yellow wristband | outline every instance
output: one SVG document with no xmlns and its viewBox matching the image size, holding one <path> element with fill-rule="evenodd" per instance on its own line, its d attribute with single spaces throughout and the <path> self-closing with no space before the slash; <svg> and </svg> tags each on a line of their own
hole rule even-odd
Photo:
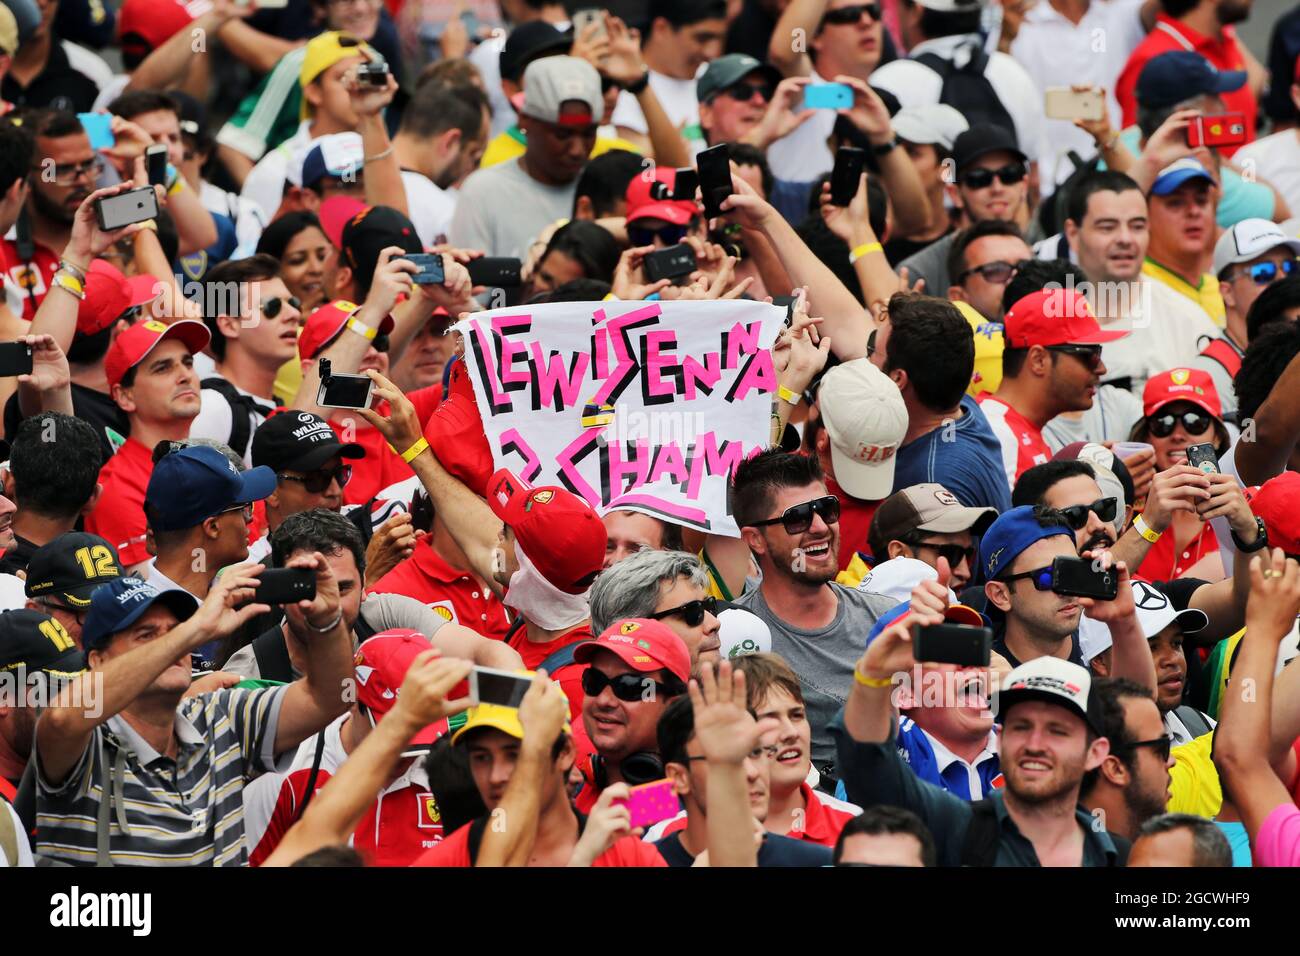
<svg viewBox="0 0 1300 956">
<path fill-rule="evenodd" d="M 873 242 L 860 245 L 854 248 L 850 253 L 850 263 L 852 264 L 864 256 L 874 252 L 883 252 L 883 245 L 879 242 Z"/>
<path fill-rule="evenodd" d="M 1154 544 L 1160 540 L 1162 533 L 1154 530 L 1147 524 L 1140 513 L 1133 519 L 1133 526 L 1140 536 L 1149 542 Z"/>
<path fill-rule="evenodd" d="M 141 221 L 139 224 L 141 228 L 136 234 L 138 236 L 142 232 L 147 230 L 157 233 L 158 229 L 156 221 L 152 219 Z"/>
<path fill-rule="evenodd" d="M 854 668 L 854 677 L 856 682 L 864 686 L 874 688 L 886 688 L 892 686 L 893 682 L 892 678 L 870 678 L 863 675 L 860 671 Z"/>
<path fill-rule="evenodd" d="M 619 301 L 617 296 L 614 293 L 610 292 L 603 297 L 602 301 Z"/>
<path fill-rule="evenodd" d="M 173 184 L 167 189 L 166 194 L 169 196 L 173 196 L 181 192 L 185 186 L 185 182 L 184 178 L 178 175 Z"/>
<path fill-rule="evenodd" d="M 800 400 L 800 395 L 787 387 L 780 385 L 777 391 L 779 398 L 793 406 L 797 406 Z"/>
<path fill-rule="evenodd" d="M 68 292 L 82 301 L 86 298 L 83 283 L 68 270 L 61 270 L 52 277 L 52 285 Z"/>
<path fill-rule="evenodd" d="M 400 455 L 404 462 L 408 464 L 425 451 L 429 449 L 429 444 L 426 438 L 423 437 Z"/>
<path fill-rule="evenodd" d="M 360 335 L 368 341 L 373 341 L 376 337 L 379 329 L 368 326 L 354 317 L 350 316 L 346 322 L 346 328 L 351 330 Z"/>
</svg>

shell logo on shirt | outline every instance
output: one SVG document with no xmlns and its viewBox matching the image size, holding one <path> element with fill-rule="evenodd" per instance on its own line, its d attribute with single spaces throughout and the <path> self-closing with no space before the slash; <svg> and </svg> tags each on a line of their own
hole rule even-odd
<svg viewBox="0 0 1300 956">
<path fill-rule="evenodd" d="M 454 609 L 450 601 L 443 601 L 441 602 L 431 603 L 427 606 L 446 621 L 453 623 L 458 623 L 456 618 Z"/>
</svg>

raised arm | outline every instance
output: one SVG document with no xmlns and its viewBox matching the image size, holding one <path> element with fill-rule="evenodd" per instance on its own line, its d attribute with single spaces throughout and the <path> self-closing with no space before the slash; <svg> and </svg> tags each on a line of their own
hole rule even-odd
<svg viewBox="0 0 1300 956">
<path fill-rule="evenodd" d="M 398 89 L 397 79 L 389 72 L 386 87 L 378 88 L 358 83 L 358 68 L 354 68 L 346 74 L 343 82 L 353 109 L 359 118 L 357 132 L 361 135 L 364 160 L 364 186 L 366 203 L 371 206 L 382 205 L 396 209 L 404 215 L 409 215 L 406 192 L 401 175 L 401 169 L 391 144 L 384 119 L 384 111 L 391 102 Z"/>
<path fill-rule="evenodd" d="M 907 152 L 899 146 L 891 125 L 888 109 L 873 89 L 861 78 L 840 74 L 835 81 L 849 85 L 854 91 L 854 106 L 838 111 L 866 136 L 873 147 L 882 147 L 893 142 L 893 148 L 878 157 L 880 176 L 894 214 L 895 227 L 899 233 L 906 234 L 924 229 L 929 224 L 931 212 L 929 201 L 919 174 Z"/>
<path fill-rule="evenodd" d="M 1249 485 L 1261 484 L 1287 469 L 1300 441 L 1300 355 L 1297 355 L 1288 365 L 1251 421 L 1242 423 L 1245 428 L 1254 428 L 1254 441 L 1239 441 L 1236 446 L 1235 463 L 1243 482 Z"/>
<path fill-rule="evenodd" d="M 847 207 L 839 207 L 831 203 L 830 184 L 824 184 L 820 198 L 822 218 L 830 231 L 844 240 L 849 247 L 852 267 L 861 287 L 864 301 L 871 307 L 879 303 L 887 304 L 892 295 L 901 290 L 899 277 L 890 266 L 878 237 L 870 223 L 867 186 L 868 174 L 864 172 L 857 192 Z"/>
<path fill-rule="evenodd" d="M 1077 601 L 1091 619 L 1107 625 L 1112 637 L 1112 676 L 1129 679 L 1149 690 L 1153 695 L 1158 690 L 1154 662 L 1146 636 L 1137 621 L 1129 571 L 1125 562 L 1116 562 L 1110 552 L 1085 552 L 1080 556 L 1100 563 L 1102 568 L 1114 567 L 1119 577 L 1118 593 L 1113 602 L 1081 597 Z"/>
<path fill-rule="evenodd" d="M 812 71 L 812 63 L 807 51 L 809 41 L 817 34 L 829 0 L 790 0 L 772 32 L 768 49 L 768 61 L 778 68 L 784 76 L 809 76 Z"/>
<path fill-rule="evenodd" d="M 206 59 L 208 42 L 215 39 L 224 26 L 234 18 L 247 18 L 253 11 L 251 4 L 240 7 L 229 0 L 213 0 L 212 8 L 173 35 L 148 55 L 130 75 L 126 91 L 147 90 L 167 90 L 182 84 L 198 59 Z M 201 40 L 203 45 L 196 51 L 196 40 Z"/>
<path fill-rule="evenodd" d="M 661 165 L 681 168 L 692 165 L 691 153 L 681 133 L 668 117 L 653 89 L 647 84 L 634 96 L 641 110 L 647 126 L 647 138 L 654 161 Z M 625 88 L 638 82 L 646 75 L 647 68 L 641 55 L 639 31 L 629 29 L 621 19 L 606 13 L 607 53 L 603 60 L 595 64 L 601 73 Z M 588 29 L 593 31 L 598 28 L 593 24 Z"/>
</svg>

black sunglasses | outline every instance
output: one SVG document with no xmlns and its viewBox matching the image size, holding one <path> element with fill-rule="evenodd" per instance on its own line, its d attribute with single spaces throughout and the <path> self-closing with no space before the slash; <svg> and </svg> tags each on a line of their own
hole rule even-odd
<svg viewBox="0 0 1300 956">
<path fill-rule="evenodd" d="M 277 317 L 286 303 L 296 310 L 300 310 L 302 303 L 297 296 L 266 298 L 261 304 L 261 312 L 266 318 L 273 319 Z"/>
<path fill-rule="evenodd" d="M 1004 185 L 1012 185 L 1025 179 L 1027 175 L 1027 168 L 1023 162 L 1014 162 L 996 169 L 979 168 L 968 171 L 961 176 L 962 184 L 968 188 L 977 190 L 989 187 L 992 183 L 995 177 Z"/>
<path fill-rule="evenodd" d="M 313 494 L 320 494 L 327 490 L 332 482 L 337 481 L 341 490 L 349 483 L 352 472 L 352 466 L 343 464 L 330 471 L 319 470 L 299 475 L 294 475 L 283 473 L 277 473 L 277 479 L 285 481 L 293 481 L 301 483 L 306 491 Z"/>
<path fill-rule="evenodd" d="M 681 616 L 688 627 L 697 627 L 704 621 L 705 613 L 717 615 L 716 598 L 711 596 L 703 599 L 693 600 L 674 608 L 648 615 L 649 619 L 658 620 L 671 616 Z"/>
<path fill-rule="evenodd" d="M 739 81 L 723 89 L 720 94 L 740 102 L 748 102 L 757 93 L 766 101 L 770 101 L 774 94 L 774 89 L 770 84 L 762 83 L 751 83 Z"/>
<path fill-rule="evenodd" d="M 788 534 L 795 535 L 805 533 L 811 526 L 814 513 L 828 525 L 837 523 L 840 516 L 840 502 L 833 494 L 822 497 L 787 508 L 779 517 L 752 522 L 752 526 L 759 527 L 781 523 Z"/>
<path fill-rule="evenodd" d="M 1163 736 L 1147 740 L 1137 741 L 1123 745 L 1118 749 L 1129 751 L 1148 746 L 1163 763 L 1167 763 L 1171 755 L 1172 739 L 1168 734 Z"/>
<path fill-rule="evenodd" d="M 881 18 L 881 9 L 879 5 L 874 3 L 852 5 L 826 11 L 823 18 L 825 23 L 836 25 L 847 25 L 856 24 L 864 13 L 868 14 L 873 21 L 879 22 Z"/>
<path fill-rule="evenodd" d="M 1080 361 L 1090 369 L 1094 369 L 1100 364 L 1102 356 L 1102 347 L 1098 345 L 1054 345 L 1045 347 L 1050 351 L 1072 356 Z"/>
<path fill-rule="evenodd" d="M 666 245 L 675 245 L 681 243 L 688 232 L 688 225 L 682 225 L 668 224 L 654 229 L 643 226 L 628 224 L 626 228 L 629 240 L 634 247 L 653 245 L 656 237 L 660 238 Z"/>
<path fill-rule="evenodd" d="M 1035 589 L 1039 591 L 1053 591 L 1053 568 L 1048 566 L 1033 570 L 1005 576 L 997 580 L 1008 583 L 1023 579 L 1031 580 Z"/>
<path fill-rule="evenodd" d="M 1102 522 L 1113 522 L 1116 516 L 1119 501 L 1114 496 L 1097 500 L 1088 505 L 1077 505 L 1052 510 L 1060 516 L 1071 529 L 1077 531 L 1083 529 L 1088 522 L 1089 513 L 1095 513 Z"/>
<path fill-rule="evenodd" d="M 1213 420 L 1207 413 L 1196 411 L 1188 411 L 1178 415 L 1167 413 L 1148 417 L 1147 422 L 1150 433 L 1156 437 L 1164 438 L 1170 436 L 1177 425 L 1181 424 L 1188 434 L 1201 434 L 1211 427 Z"/>
<path fill-rule="evenodd" d="M 646 689 L 653 686 L 654 695 L 672 696 L 667 685 L 649 680 L 637 674 L 625 673 L 612 678 L 593 667 L 588 667 L 582 674 L 581 681 L 582 689 L 587 696 L 597 697 L 609 686 L 617 699 L 626 702 L 634 702 L 645 699 L 655 699 L 645 695 Z"/>
<path fill-rule="evenodd" d="M 970 566 L 974 568 L 976 561 L 976 548 L 972 546 L 966 546 L 954 543 L 942 543 L 919 541 L 913 547 L 923 547 L 933 550 L 940 556 L 946 559 L 951 569 L 959 566 L 963 560 L 968 561 Z"/>
<path fill-rule="evenodd" d="M 958 275 L 957 281 L 960 285 L 968 275 L 976 273 L 989 282 L 997 284 L 1006 284 L 1025 263 L 1025 259 L 1013 264 L 998 260 L 965 270 Z"/>
</svg>

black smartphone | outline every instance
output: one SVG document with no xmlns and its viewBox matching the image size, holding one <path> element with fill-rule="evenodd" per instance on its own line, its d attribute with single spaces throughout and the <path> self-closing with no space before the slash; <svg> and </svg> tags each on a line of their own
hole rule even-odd
<svg viewBox="0 0 1300 956">
<path fill-rule="evenodd" d="M 326 407 L 349 408 L 358 409 L 370 406 L 374 386 L 374 382 L 367 376 L 349 373 L 333 373 L 329 359 L 320 359 L 320 387 L 318 391 L 317 404 Z"/>
<path fill-rule="evenodd" d="M 1118 592 L 1118 572 L 1113 568 L 1106 570 L 1094 567 L 1094 562 L 1083 558 L 1062 556 L 1055 559 L 1052 564 L 1052 590 L 1061 595 L 1087 597 L 1102 600 L 1114 600 Z"/>
<path fill-rule="evenodd" d="M 19 342 L 0 343 L 0 377 L 12 377 L 31 373 L 33 369 L 33 355 L 31 345 Z"/>
<path fill-rule="evenodd" d="M 165 144 L 157 144 L 147 148 L 145 155 L 150 186 L 161 186 L 166 187 L 167 183 L 168 148 Z"/>
<path fill-rule="evenodd" d="M 677 280 L 695 271 L 697 264 L 694 250 L 688 244 L 682 243 L 645 255 L 644 268 L 647 279 L 652 282 L 666 279 Z"/>
<path fill-rule="evenodd" d="M 696 160 L 700 190 L 706 219 L 712 219 L 722 215 L 721 203 L 733 193 L 728 144 L 723 143 L 698 153 Z"/>
<path fill-rule="evenodd" d="M 280 605 L 293 603 L 303 600 L 312 600 L 316 595 L 316 575 L 314 570 L 309 568 L 264 569 L 259 576 L 259 581 L 254 598 L 254 603 L 262 603 L 270 605 Z"/>
<path fill-rule="evenodd" d="M 830 182 L 831 186 L 831 204 L 839 207 L 847 207 L 857 193 L 866 160 L 866 151 L 859 148 L 842 146 L 837 150 Z"/>
<path fill-rule="evenodd" d="M 673 191 L 671 198 L 680 201 L 694 201 L 696 191 L 699 186 L 699 178 L 695 169 L 690 167 L 676 168 Z"/>
<path fill-rule="evenodd" d="M 387 62 L 383 60 L 375 60 L 358 67 L 358 83 L 380 88 L 386 87 L 388 83 L 389 69 Z"/>
<path fill-rule="evenodd" d="M 432 532 L 435 509 L 428 494 L 424 489 L 420 488 L 416 490 L 410 503 L 409 508 L 413 530 L 419 531 Z"/>
<path fill-rule="evenodd" d="M 784 322 L 785 328 L 790 328 L 792 324 L 794 307 L 797 301 L 797 296 L 782 295 L 784 296 L 772 296 L 772 303 L 774 306 L 783 307 L 786 311 Z"/>
<path fill-rule="evenodd" d="M 117 230 L 134 223 L 150 220 L 157 217 L 159 210 L 156 193 L 152 185 L 97 199 L 95 203 L 95 212 L 100 229 L 107 232 Z"/>
<path fill-rule="evenodd" d="M 948 623 L 920 628 L 914 638 L 913 651 L 916 660 L 938 663 L 949 663 L 961 666 L 988 666 L 990 662 L 992 632 L 991 628 Z"/>
<path fill-rule="evenodd" d="M 441 254 L 417 253 L 401 256 L 414 264 L 421 270 L 411 277 L 414 284 L 442 284 L 445 280 L 445 268 Z"/>
<path fill-rule="evenodd" d="M 521 276 L 522 262 L 519 258 L 501 257 L 484 257 L 470 260 L 467 267 L 473 285 L 497 288 L 509 288 L 521 285 Z"/>
<path fill-rule="evenodd" d="M 470 701 L 474 706 L 482 703 L 515 708 L 519 706 L 532 683 L 532 678 L 526 674 L 521 674 L 499 669 L 475 666 L 470 673 L 468 680 Z"/>
<path fill-rule="evenodd" d="M 1207 474 L 1219 473 L 1218 458 L 1212 443 L 1202 443 L 1186 447 L 1187 464 Z"/>
</svg>

